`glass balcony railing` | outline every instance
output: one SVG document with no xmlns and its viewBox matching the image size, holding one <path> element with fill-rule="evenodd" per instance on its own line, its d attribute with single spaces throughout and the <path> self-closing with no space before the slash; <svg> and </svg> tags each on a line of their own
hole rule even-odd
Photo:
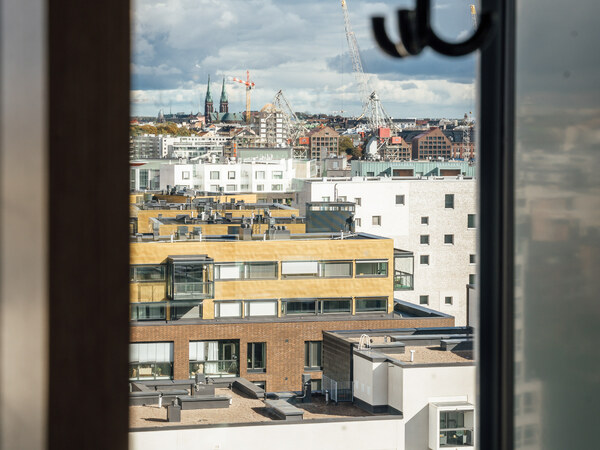
<svg viewBox="0 0 600 450">
<path fill-rule="evenodd" d="M 224 377 L 239 376 L 239 365 L 237 360 L 220 360 L 217 361 L 190 362 L 190 378 L 194 378 L 197 372 L 207 377 Z"/>
<path fill-rule="evenodd" d="M 394 290 L 413 290 L 413 275 L 408 273 L 399 271 L 395 271 L 394 276 Z"/>
<path fill-rule="evenodd" d="M 184 300 L 201 299 L 214 298 L 214 282 L 175 282 L 173 285 L 174 290 L 173 295 L 173 300 Z"/>
<path fill-rule="evenodd" d="M 440 430 L 440 448 L 446 447 L 469 446 L 473 446 L 473 430 L 469 429 L 461 428 L 463 429 Z"/>
</svg>

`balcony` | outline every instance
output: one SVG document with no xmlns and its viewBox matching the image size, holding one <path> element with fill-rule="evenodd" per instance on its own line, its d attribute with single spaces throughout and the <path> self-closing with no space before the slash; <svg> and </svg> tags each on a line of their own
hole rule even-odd
<svg viewBox="0 0 600 450">
<path fill-rule="evenodd" d="M 214 260 L 204 255 L 174 255 L 167 258 L 167 297 L 172 300 L 177 301 L 202 300 L 214 297 Z"/>
<path fill-rule="evenodd" d="M 405 250 L 394 249 L 394 290 L 413 290 L 414 282 L 414 257 L 413 253 Z"/>
<path fill-rule="evenodd" d="M 173 282 L 173 294 L 172 298 L 176 301 L 181 300 L 189 300 L 213 298 L 214 296 L 214 282 Z"/>
</svg>

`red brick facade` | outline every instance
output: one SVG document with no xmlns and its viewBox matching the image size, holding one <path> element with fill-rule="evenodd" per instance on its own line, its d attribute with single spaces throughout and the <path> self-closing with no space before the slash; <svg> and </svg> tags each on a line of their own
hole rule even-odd
<svg viewBox="0 0 600 450">
<path fill-rule="evenodd" d="M 322 332 L 329 330 L 378 329 L 429 327 L 443 327 L 454 326 L 454 318 L 381 319 L 342 321 L 315 321 L 248 323 L 222 323 L 150 325 L 135 325 L 131 327 L 131 342 L 173 342 L 174 361 L 174 379 L 189 379 L 189 341 L 233 339 L 239 340 L 240 376 L 253 381 L 266 381 L 268 391 L 301 390 L 301 375 L 304 371 L 304 341 L 319 341 L 323 339 Z M 266 373 L 248 373 L 246 368 L 247 354 L 247 343 L 266 342 Z M 314 379 L 321 379 L 321 371 L 312 372 Z"/>
</svg>

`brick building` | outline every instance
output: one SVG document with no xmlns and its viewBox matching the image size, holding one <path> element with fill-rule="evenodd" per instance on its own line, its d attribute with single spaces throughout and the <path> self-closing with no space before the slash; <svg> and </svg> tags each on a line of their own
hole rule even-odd
<svg viewBox="0 0 600 450">
<path fill-rule="evenodd" d="M 171 242 L 137 242 L 131 244 L 131 349 L 130 380 L 167 378 L 186 379 L 199 374 L 211 377 L 242 376 L 263 386 L 269 391 L 298 390 L 301 384 L 301 373 L 311 372 L 315 390 L 320 388 L 323 331 L 340 329 L 454 326 L 454 317 L 394 301 L 393 294 L 395 255 L 392 240 L 363 235 L 325 235 L 296 237 L 285 230 L 273 230 L 265 235 L 252 236 L 251 229 L 240 229 L 240 240 L 187 240 Z"/>
<path fill-rule="evenodd" d="M 413 159 L 422 160 L 431 160 L 442 159 L 446 160 L 452 158 L 452 143 L 439 128 L 433 128 L 416 136 L 412 140 L 412 155 Z"/>
</svg>

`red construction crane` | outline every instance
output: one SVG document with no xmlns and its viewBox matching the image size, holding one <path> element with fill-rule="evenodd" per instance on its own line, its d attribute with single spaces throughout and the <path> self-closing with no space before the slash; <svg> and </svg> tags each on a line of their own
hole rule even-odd
<svg viewBox="0 0 600 450">
<path fill-rule="evenodd" d="M 232 81 L 238 82 L 245 85 L 246 87 L 246 115 L 245 119 L 248 124 L 250 121 L 250 91 L 255 87 L 255 83 L 251 81 L 250 82 L 249 72 L 247 69 L 247 77 L 245 81 L 234 77 Z"/>
</svg>

